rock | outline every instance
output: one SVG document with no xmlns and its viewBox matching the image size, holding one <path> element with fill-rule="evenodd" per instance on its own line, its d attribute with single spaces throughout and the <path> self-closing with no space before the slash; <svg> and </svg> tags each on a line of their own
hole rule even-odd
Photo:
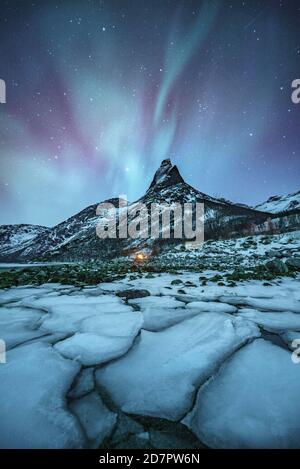
<svg viewBox="0 0 300 469">
<path fill-rule="evenodd" d="M 266 253 L 268 257 L 276 258 L 280 258 L 282 257 L 282 253 L 279 251 L 271 250 Z"/>
<path fill-rule="evenodd" d="M 125 290 L 116 292 L 117 297 L 125 298 L 126 300 L 130 299 L 143 298 L 149 296 L 150 296 L 150 292 L 147 290 Z"/>
<path fill-rule="evenodd" d="M 265 266 L 269 271 L 273 273 L 284 274 L 288 272 L 288 268 L 287 265 L 280 260 L 278 259 L 270 261 L 265 264 Z"/>
<path fill-rule="evenodd" d="M 172 281 L 171 284 L 172 285 L 179 285 L 183 283 L 180 279 L 176 279 Z"/>
<path fill-rule="evenodd" d="M 291 257 L 286 260 L 286 266 L 290 268 L 291 266 L 293 269 L 300 270 L 300 258 L 296 257 Z"/>
<path fill-rule="evenodd" d="M 193 282 L 187 281 L 185 283 L 186 288 L 187 287 L 196 287 L 196 286 Z"/>
</svg>

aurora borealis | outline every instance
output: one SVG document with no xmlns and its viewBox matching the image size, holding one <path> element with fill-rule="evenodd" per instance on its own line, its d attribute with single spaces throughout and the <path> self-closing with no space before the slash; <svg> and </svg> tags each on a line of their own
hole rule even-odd
<svg viewBox="0 0 300 469">
<path fill-rule="evenodd" d="M 0 1 L 0 78 L 6 80 L 7 102 L 0 105 L 0 186 L 1 198 L 0 223 L 35 223 L 49 226 L 58 223 L 89 205 L 120 194 L 127 194 L 130 201 L 144 193 L 162 159 L 169 157 L 177 164 L 185 180 L 201 191 L 238 202 L 256 205 L 272 195 L 289 193 L 300 189 L 299 177 L 300 171 L 300 107 L 291 102 L 291 82 L 300 76 L 300 2 L 292 0 L 206 0 L 178 0 Z"/>
</svg>

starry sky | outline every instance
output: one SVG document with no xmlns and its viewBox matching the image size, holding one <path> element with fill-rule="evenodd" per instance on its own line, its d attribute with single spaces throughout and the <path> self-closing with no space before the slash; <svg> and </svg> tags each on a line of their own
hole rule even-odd
<svg viewBox="0 0 300 469">
<path fill-rule="evenodd" d="M 144 193 L 162 159 L 169 157 L 177 164 L 185 180 L 198 189 L 211 195 L 254 206 L 274 194 L 286 194 L 300 189 L 300 106 L 291 102 L 291 82 L 300 76 L 300 1 L 287 0 L 62 0 L 26 1 L 0 0 L 0 78 L 6 81 L 8 103 L 0 105 L 0 224 L 31 223 L 53 226 L 89 205 L 120 194 L 127 194 L 130 200 L 135 200 Z"/>
</svg>

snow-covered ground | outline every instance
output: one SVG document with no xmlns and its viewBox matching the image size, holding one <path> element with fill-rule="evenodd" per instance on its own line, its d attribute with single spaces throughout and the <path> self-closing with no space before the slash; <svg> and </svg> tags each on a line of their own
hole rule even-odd
<svg viewBox="0 0 300 469">
<path fill-rule="evenodd" d="M 267 201 L 255 207 L 258 211 L 259 210 L 272 213 L 277 213 L 285 211 L 299 209 L 300 207 L 300 190 L 298 192 L 283 196 L 274 196 L 270 197 Z"/>
<path fill-rule="evenodd" d="M 219 285 L 210 281 L 203 285 L 199 274 L 184 272 L 178 275 L 162 274 L 141 276 L 133 274 L 119 281 L 84 288 L 57 284 L 17 287 L 0 291 L 0 338 L 7 344 L 6 363 L 0 363 L 1 398 L 0 403 L 0 448 L 53 448 L 114 447 L 178 447 L 192 440 L 187 427 L 193 432 L 196 444 L 217 448 L 259 448 L 263 447 L 282 448 L 300 447 L 300 366 L 292 360 L 293 340 L 300 337 L 300 278 L 279 278 L 267 284 L 257 281 L 239 282 L 234 286 Z M 151 418 L 164 418 L 169 431 L 161 431 L 149 424 Z M 200 272 L 208 278 L 211 274 Z"/>
<path fill-rule="evenodd" d="M 226 271 L 232 269 L 242 267 L 246 268 L 264 264 L 269 260 L 273 258 L 280 259 L 284 261 L 288 258 L 293 256 L 300 257 L 300 230 L 292 232 L 284 233 L 273 235 L 262 235 L 243 237 L 233 239 L 212 241 L 207 241 L 198 249 L 192 250 L 188 252 L 180 249 L 180 246 L 164 254 L 161 259 L 165 261 L 180 264 L 181 259 L 185 263 L 202 262 L 207 268 L 210 264 L 213 267 L 218 266 Z"/>
</svg>

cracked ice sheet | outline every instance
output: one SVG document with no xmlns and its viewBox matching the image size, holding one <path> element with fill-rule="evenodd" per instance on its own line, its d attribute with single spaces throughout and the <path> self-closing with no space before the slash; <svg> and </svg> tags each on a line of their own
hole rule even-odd
<svg viewBox="0 0 300 469">
<path fill-rule="evenodd" d="M 237 308 L 231 305 L 225 303 L 209 302 L 203 302 L 200 301 L 196 302 L 192 302 L 187 304 L 186 308 L 189 309 L 194 309 L 199 311 L 200 312 L 218 312 L 232 314 L 236 312 Z"/>
<path fill-rule="evenodd" d="M 275 311 L 282 312 L 286 311 L 300 314 L 300 301 L 288 298 L 288 297 L 285 298 L 277 296 L 271 299 L 246 298 L 242 304 L 265 311 Z"/>
<path fill-rule="evenodd" d="M 96 372 L 96 380 L 100 386 L 104 387 L 116 404 L 125 412 L 177 420 L 182 417 L 191 407 L 196 388 L 215 372 L 223 361 L 235 350 L 248 340 L 261 335 L 257 326 L 250 322 L 221 313 L 204 313 L 160 332 L 155 333 L 142 330 L 140 338 L 126 355 L 118 360 L 104 366 Z"/>
<path fill-rule="evenodd" d="M 174 308 L 185 307 L 184 303 L 179 301 L 172 297 L 166 296 L 146 296 L 148 297 L 133 299 L 128 301 L 128 304 L 132 305 L 133 304 L 138 306 L 143 310 L 153 308 Z"/>
<path fill-rule="evenodd" d="M 143 323 L 143 319 L 141 313 L 137 312 L 129 312 L 131 313 L 114 314 L 110 314 L 92 317 L 84 320 L 79 328 L 80 332 L 65 340 L 56 344 L 55 347 L 61 354 L 67 358 L 79 360 L 83 365 L 87 366 L 98 365 L 124 355 L 131 347 L 136 336 L 139 332 Z"/>
<path fill-rule="evenodd" d="M 119 338 L 120 337 L 135 337 L 141 328 L 143 323 L 143 317 L 141 313 L 133 311 L 128 307 L 128 312 L 124 312 L 121 314 L 114 314 L 112 313 L 100 315 L 85 319 L 80 326 L 80 332 L 86 332 L 93 333 L 101 335 Z"/>
<path fill-rule="evenodd" d="M 254 321 L 255 323 L 260 325 L 267 330 L 271 332 L 296 331 L 300 331 L 300 315 L 295 313 L 287 312 L 263 312 L 255 310 L 245 308 L 240 310 L 238 315 L 248 320 Z"/>
<path fill-rule="evenodd" d="M 132 308 L 129 306 L 124 304 L 120 300 L 106 303 L 83 304 L 72 303 L 74 304 L 57 304 L 49 307 L 49 314 L 45 316 L 41 326 L 42 330 L 54 333 L 60 332 L 73 333 L 78 332 L 82 321 L 90 317 L 98 317 L 102 315 L 123 314 L 132 312 Z"/>
<path fill-rule="evenodd" d="M 89 447 L 98 448 L 103 441 L 105 437 L 109 436 L 113 429 L 117 419 L 117 415 L 109 410 L 104 404 L 99 395 L 93 392 L 80 399 L 74 400 L 70 405 L 71 410 L 78 418 L 84 429 L 90 443 Z"/>
<path fill-rule="evenodd" d="M 300 384 L 300 367 L 293 363 L 289 352 L 260 338 L 242 349 L 222 366 L 218 374 L 206 383 L 199 391 L 194 409 L 183 421 L 205 444 L 212 448 L 300 448 L 300 408 L 299 404 Z"/>
<path fill-rule="evenodd" d="M 76 377 L 74 383 L 73 381 L 72 387 L 69 391 L 68 393 L 68 397 L 72 399 L 77 399 L 89 393 L 94 390 L 94 369 L 92 368 L 85 368 L 81 370 L 81 371 Z"/>
<path fill-rule="evenodd" d="M 121 299 L 115 296 L 111 295 L 100 295 L 96 297 L 88 297 L 83 294 L 78 294 L 77 292 L 73 295 L 66 295 L 48 296 L 44 296 L 40 298 L 25 300 L 23 300 L 22 305 L 29 307 L 41 309 L 48 311 L 51 307 L 59 305 L 59 306 L 66 305 L 97 305 L 118 304 L 122 304 Z"/>
<path fill-rule="evenodd" d="M 191 309 L 189 310 L 185 308 L 151 308 L 147 309 L 147 308 L 142 312 L 144 320 L 142 328 L 149 331 L 158 331 L 174 325 L 199 314 L 199 311 Z"/>
<path fill-rule="evenodd" d="M 44 336 L 46 332 L 37 330 L 39 321 L 43 313 L 38 313 L 37 310 L 31 310 L 26 308 L 12 307 L 8 308 L 4 307 L 0 307 L 0 338 L 5 341 L 7 350 L 18 345 L 30 340 Z"/>
<path fill-rule="evenodd" d="M 3 305 L 22 300 L 26 298 L 32 298 L 33 300 L 38 297 L 45 295 L 50 291 L 39 287 L 33 287 L 29 286 L 27 287 L 13 287 L 6 290 L 0 290 L 0 305 Z"/>
<path fill-rule="evenodd" d="M 85 440 L 79 425 L 74 417 L 67 411 L 65 403 L 65 396 L 75 376 L 79 372 L 80 366 L 74 362 L 64 359 L 49 345 L 36 343 L 17 348 L 7 353 L 7 363 L 0 366 L 1 397 L 0 404 L 0 447 L 5 448 L 79 448 L 84 446 Z"/>
<path fill-rule="evenodd" d="M 98 365 L 119 357 L 125 354 L 131 346 L 134 338 L 117 338 L 102 336 L 91 333 L 78 333 L 69 338 L 57 343 L 54 347 L 64 357 L 78 361 L 85 366 L 91 366 Z"/>
</svg>

